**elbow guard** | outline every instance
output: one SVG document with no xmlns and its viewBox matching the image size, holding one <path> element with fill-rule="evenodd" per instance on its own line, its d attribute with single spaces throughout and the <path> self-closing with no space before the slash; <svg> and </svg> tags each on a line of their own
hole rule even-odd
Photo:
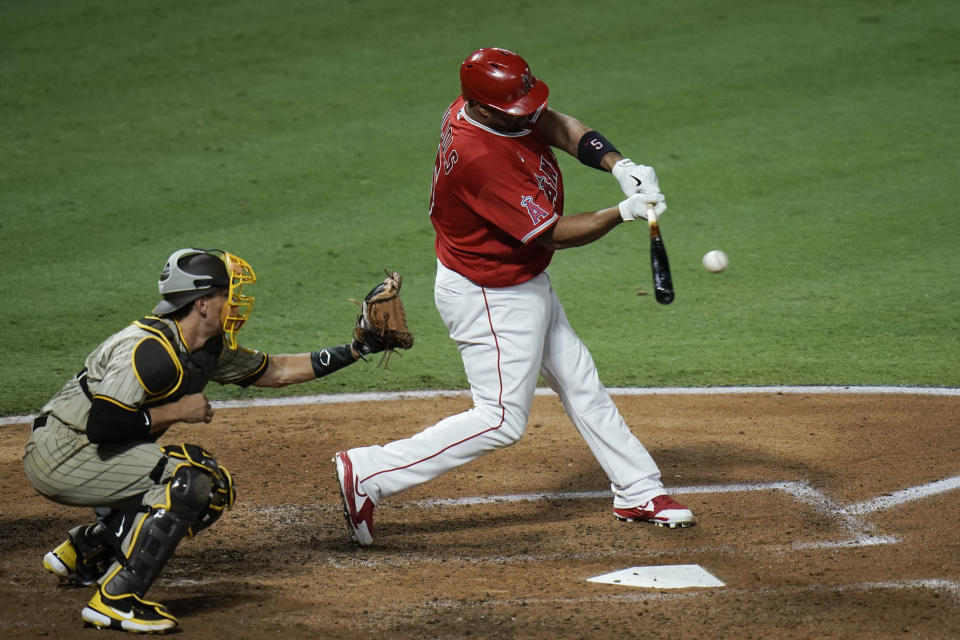
<svg viewBox="0 0 960 640">
<path fill-rule="evenodd" d="M 149 440 L 151 418 L 148 410 L 130 408 L 102 396 L 94 396 L 91 401 L 91 407 L 87 422 L 86 434 L 89 441 L 96 444 L 112 443 Z"/>
</svg>

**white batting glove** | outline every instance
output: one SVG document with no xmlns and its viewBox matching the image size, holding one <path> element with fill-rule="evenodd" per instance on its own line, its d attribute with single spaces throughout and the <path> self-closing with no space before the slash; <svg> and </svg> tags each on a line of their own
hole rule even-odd
<svg viewBox="0 0 960 640">
<path fill-rule="evenodd" d="M 655 171 L 652 167 L 644 165 L 638 165 L 628 158 L 624 158 L 617 162 L 610 171 L 619 183 L 623 192 L 628 197 L 636 193 L 659 193 L 660 189 Z"/>
<path fill-rule="evenodd" d="M 629 158 L 625 158 L 614 165 L 610 171 L 619 183 L 624 195 L 629 197 L 636 193 L 660 193 L 660 185 L 657 181 L 657 172 L 653 168 L 642 164 L 638 164 Z M 657 203 L 657 216 L 667 210 L 667 205 L 663 203 Z"/>
<path fill-rule="evenodd" d="M 637 193 L 632 195 L 618 205 L 621 217 L 625 221 L 632 221 L 640 219 L 648 220 L 649 204 L 654 204 L 654 211 L 657 218 L 667 209 L 663 194 L 659 193 Z"/>
</svg>

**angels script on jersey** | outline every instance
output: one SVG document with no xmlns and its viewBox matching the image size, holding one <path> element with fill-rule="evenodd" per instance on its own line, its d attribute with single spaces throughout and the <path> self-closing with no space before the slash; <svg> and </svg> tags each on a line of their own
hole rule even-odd
<svg viewBox="0 0 960 640">
<path fill-rule="evenodd" d="M 444 175 L 448 175 L 459 158 L 456 149 L 451 149 L 450 147 L 453 141 L 453 128 L 450 122 L 452 110 L 448 109 L 445 113 L 441 125 L 441 135 L 440 142 L 438 146 L 437 157 L 432 181 L 430 203 L 428 211 L 428 215 L 432 215 L 435 203 L 435 194 L 436 184 L 442 167 Z"/>
<path fill-rule="evenodd" d="M 545 195 L 552 205 L 556 206 L 557 199 L 559 192 L 558 184 L 559 180 L 559 173 L 552 161 L 541 154 L 539 169 L 535 174 L 540 189 Z"/>
<path fill-rule="evenodd" d="M 456 149 L 450 149 L 453 139 L 453 128 L 450 123 L 451 113 L 449 109 L 445 114 L 441 126 L 441 137 L 438 154 L 440 159 L 442 159 L 442 166 L 445 175 L 448 175 L 458 160 L 458 155 Z"/>
</svg>

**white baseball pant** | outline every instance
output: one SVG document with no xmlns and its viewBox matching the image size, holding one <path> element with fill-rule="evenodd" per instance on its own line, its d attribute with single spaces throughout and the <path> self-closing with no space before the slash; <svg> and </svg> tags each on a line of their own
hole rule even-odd
<svg viewBox="0 0 960 640">
<path fill-rule="evenodd" d="M 569 416 L 609 478 L 616 508 L 631 508 L 665 493 L 656 463 L 628 427 L 600 380 L 590 353 L 570 325 L 545 272 L 520 285 L 498 288 L 483 288 L 438 262 L 434 300 L 453 340 L 457 341 L 475 405 L 470 410 L 444 419 L 412 437 L 382 445 L 355 448 L 348 451 L 363 491 L 378 505 L 380 500 L 424 483 L 489 452 L 516 443 L 524 433 L 540 373 L 559 397 Z"/>
</svg>

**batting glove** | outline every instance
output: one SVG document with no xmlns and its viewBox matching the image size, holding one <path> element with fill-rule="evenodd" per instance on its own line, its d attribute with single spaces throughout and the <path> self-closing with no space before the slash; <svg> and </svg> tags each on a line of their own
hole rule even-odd
<svg viewBox="0 0 960 640">
<path fill-rule="evenodd" d="M 632 195 L 618 205 L 621 217 L 625 221 L 632 221 L 640 219 L 648 220 L 648 204 L 655 204 L 654 210 L 658 219 L 662 212 L 666 210 L 665 198 L 662 193 L 638 193 Z"/>
<path fill-rule="evenodd" d="M 659 193 L 660 189 L 655 171 L 652 167 L 644 165 L 638 165 L 629 159 L 625 158 L 617 162 L 612 168 L 611 172 L 620 185 L 623 192 L 628 197 L 636 193 Z"/>
</svg>

